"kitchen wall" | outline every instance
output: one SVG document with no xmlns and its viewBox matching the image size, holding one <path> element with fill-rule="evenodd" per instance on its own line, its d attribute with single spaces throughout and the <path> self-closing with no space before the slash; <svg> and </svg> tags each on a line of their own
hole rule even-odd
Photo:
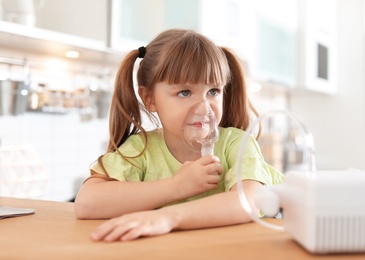
<svg viewBox="0 0 365 260">
<path fill-rule="evenodd" d="M 105 152 L 108 135 L 108 124 L 107 119 L 98 119 L 82 122 L 79 114 L 58 114 L 60 115 L 41 113 L 26 113 L 19 116 L 4 116 L 0 117 L 0 133 L 2 146 L 12 146 L 15 150 L 18 146 L 31 145 L 35 149 L 44 166 L 47 179 L 42 188 L 44 193 L 40 196 L 35 197 L 49 200 L 66 201 L 73 198 L 80 186 L 82 182 L 89 174 L 89 165 L 98 158 L 98 156 Z M 7 195 L 17 196 L 22 195 L 22 191 L 15 189 Z M 30 183 L 37 183 L 36 177 L 37 173 L 35 171 L 35 176 L 31 176 Z M 13 164 L 16 165 L 22 159 L 18 157 L 14 159 Z"/>
<path fill-rule="evenodd" d="M 365 93 L 364 62 L 365 58 L 364 47 L 364 1 L 360 0 L 351 0 L 353 1 L 339 0 L 339 14 L 338 27 L 339 33 L 338 40 L 339 60 L 337 73 L 338 77 L 338 92 L 334 95 L 328 95 L 304 91 L 292 91 L 290 97 L 290 110 L 301 117 L 313 134 L 317 151 L 317 161 L 319 169 L 327 169 L 342 170 L 350 168 L 357 168 L 365 170 L 365 163 L 364 159 L 365 151 Z"/>
</svg>

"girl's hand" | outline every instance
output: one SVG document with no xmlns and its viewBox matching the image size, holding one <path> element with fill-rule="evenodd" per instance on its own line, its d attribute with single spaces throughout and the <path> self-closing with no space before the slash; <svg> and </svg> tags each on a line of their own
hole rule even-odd
<svg viewBox="0 0 365 260">
<path fill-rule="evenodd" d="M 158 210 L 154 210 L 150 211 L 145 211 L 133 213 L 114 218 L 107 221 L 102 224 L 91 234 L 91 238 L 95 241 L 104 241 L 109 242 L 118 241 L 128 241 L 136 239 L 140 237 L 154 236 L 169 233 L 177 224 L 177 220 L 170 216 L 165 212 Z"/>
<path fill-rule="evenodd" d="M 186 161 L 177 172 L 173 178 L 176 184 L 177 189 L 176 190 L 180 195 L 182 199 L 188 198 L 216 188 L 221 180 L 220 174 L 223 172 L 223 167 L 220 163 L 219 158 L 215 156 L 210 155 L 201 158 L 195 161 Z"/>
</svg>

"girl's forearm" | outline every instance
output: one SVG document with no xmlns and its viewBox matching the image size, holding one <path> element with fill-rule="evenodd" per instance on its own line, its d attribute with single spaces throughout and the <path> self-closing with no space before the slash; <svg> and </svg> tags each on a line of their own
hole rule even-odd
<svg viewBox="0 0 365 260">
<path fill-rule="evenodd" d="M 170 216 L 175 224 L 173 229 L 179 229 L 183 230 L 214 227 L 250 222 L 251 219 L 242 208 L 236 188 L 234 187 L 231 191 L 215 195 L 189 202 L 174 205 L 160 209 Z M 245 193 L 252 206 L 253 204 L 253 195 L 257 187 L 262 184 L 255 181 L 243 181 L 243 185 L 245 189 Z M 254 207 L 253 209 L 256 214 L 259 214 L 259 210 Z"/>
<path fill-rule="evenodd" d="M 180 199 L 174 190 L 174 185 L 172 179 L 161 180 L 153 182 L 131 182 L 109 181 L 94 178 L 86 181 L 76 197 L 75 204 L 75 211 L 78 218 L 83 219 L 105 219 L 114 217 L 137 211 L 155 209 Z"/>
<path fill-rule="evenodd" d="M 230 191 L 228 192 L 222 193 L 197 200 L 180 204 L 174 205 L 160 209 L 170 216 L 175 224 L 173 229 L 178 230 L 183 230 L 203 228 L 231 225 L 240 223 L 249 222 L 250 220 L 249 216 L 245 213 L 240 204 L 237 192 L 235 191 Z"/>
</svg>

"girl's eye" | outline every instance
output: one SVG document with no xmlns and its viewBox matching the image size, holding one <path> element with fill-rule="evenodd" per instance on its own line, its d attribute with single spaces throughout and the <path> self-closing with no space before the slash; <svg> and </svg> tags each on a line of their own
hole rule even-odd
<svg viewBox="0 0 365 260">
<path fill-rule="evenodd" d="M 219 89 L 212 89 L 208 91 L 208 95 L 212 96 L 216 96 L 220 93 Z"/>
<path fill-rule="evenodd" d="M 184 91 L 180 91 L 178 94 L 178 96 L 182 97 L 186 97 L 190 96 L 191 92 L 188 90 L 182 90 Z"/>
</svg>

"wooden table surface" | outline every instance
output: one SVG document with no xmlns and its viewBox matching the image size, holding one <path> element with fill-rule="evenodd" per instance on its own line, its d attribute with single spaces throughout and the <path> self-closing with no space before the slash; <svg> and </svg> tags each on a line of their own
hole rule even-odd
<svg viewBox="0 0 365 260">
<path fill-rule="evenodd" d="M 78 220 L 74 214 L 73 203 L 9 198 L 0 198 L 0 206 L 35 208 L 35 214 L 24 216 L 0 219 L 0 259 L 82 259 L 167 259 L 171 260 L 178 259 L 250 259 L 293 259 L 297 260 L 306 259 L 365 259 L 365 254 L 331 255 L 313 255 L 309 253 L 298 244 L 286 233 L 265 228 L 255 223 L 251 223 L 226 227 L 187 231 L 179 231 L 156 237 L 144 238 L 129 242 L 93 242 L 89 236 L 92 230 L 104 221 L 101 220 Z"/>
</svg>

